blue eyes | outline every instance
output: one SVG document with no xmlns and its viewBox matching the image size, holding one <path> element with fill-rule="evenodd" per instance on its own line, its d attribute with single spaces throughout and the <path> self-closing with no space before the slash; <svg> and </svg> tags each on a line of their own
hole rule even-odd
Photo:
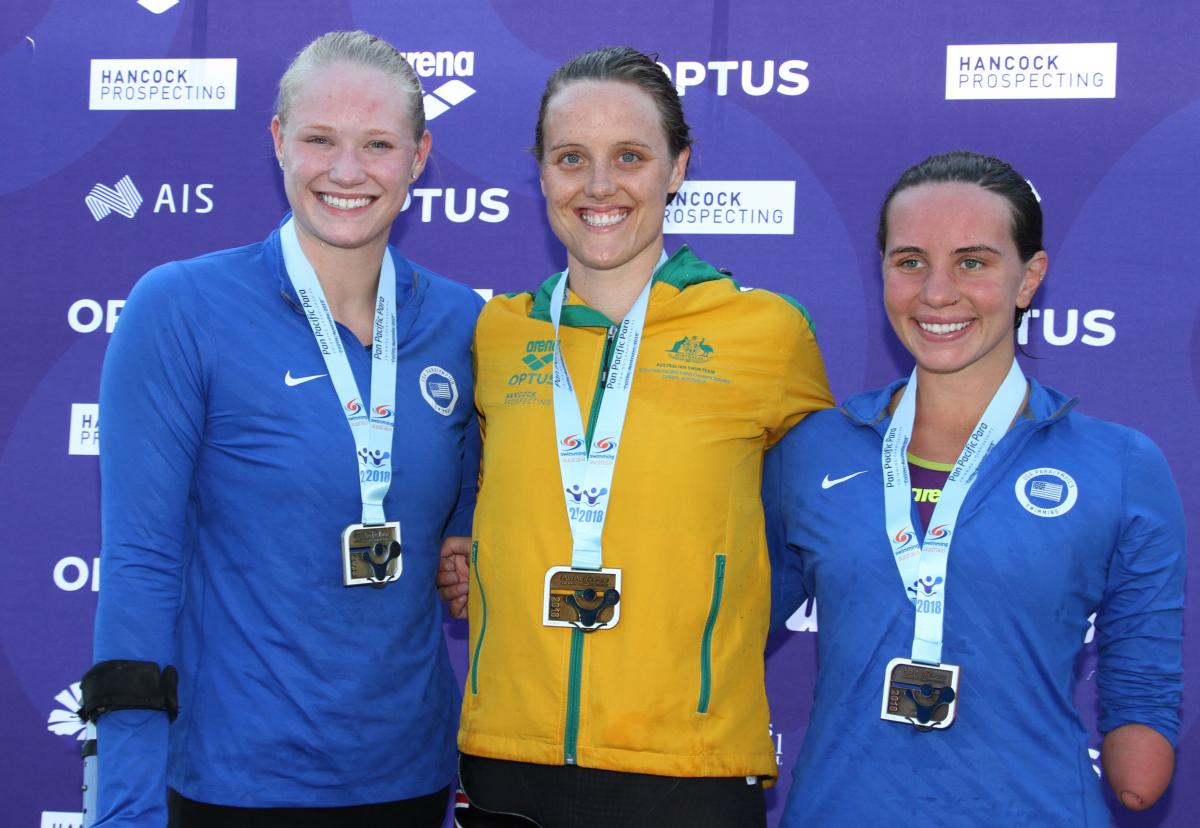
<svg viewBox="0 0 1200 828">
<path fill-rule="evenodd" d="M 570 167 L 579 166 L 585 163 L 585 158 L 580 152 L 567 152 L 559 157 L 559 164 Z M 620 164 L 627 165 L 637 164 L 643 160 L 639 153 L 632 151 L 623 151 L 616 156 L 617 160 Z"/>
</svg>

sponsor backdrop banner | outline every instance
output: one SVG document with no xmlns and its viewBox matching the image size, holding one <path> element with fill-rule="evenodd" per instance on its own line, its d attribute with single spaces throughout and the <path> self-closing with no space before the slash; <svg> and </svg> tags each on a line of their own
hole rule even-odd
<svg viewBox="0 0 1200 828">
<path fill-rule="evenodd" d="M 922 2 L 738 0 L 611 0 L 600 8 L 549 0 L 488 0 L 208 3 L 201 0 L 24 0 L 7 7 L 0 28 L 0 99 L 6 147 L 0 158 L 0 224 L 4 229 L 3 289 L 8 321 L 0 405 L 0 507 L 4 574 L 0 581 L 0 791 L 6 826 L 65 826 L 77 823 L 80 797 L 78 679 L 89 666 L 99 544 L 97 457 L 102 448 L 98 382 L 102 359 L 130 286 L 159 262 L 259 240 L 275 226 L 286 206 L 268 135 L 275 83 L 290 56 L 313 36 L 331 29 L 363 28 L 387 37 L 408 53 L 425 86 L 434 157 L 395 228 L 394 239 L 407 256 L 485 292 L 528 289 L 565 263 L 561 249 L 547 228 L 535 165 L 528 152 L 543 81 L 563 58 L 598 45 L 626 43 L 657 54 L 682 94 L 697 140 L 688 182 L 667 216 L 670 247 L 685 242 L 748 285 L 788 292 L 811 309 L 837 397 L 885 382 L 910 368 L 882 313 L 878 258 L 872 243 L 879 201 L 901 169 L 934 152 L 966 146 L 1008 158 L 1031 179 L 1046 207 L 1050 274 L 1020 335 L 1029 374 L 1080 397 L 1083 412 L 1132 424 L 1158 441 L 1171 461 L 1190 514 L 1199 506 L 1200 275 L 1193 258 L 1200 215 L 1200 19 L 1191 0 L 1164 0 L 1151 6 L 1087 2 Z M 818 613 L 808 605 L 770 642 L 768 673 L 781 781 L 768 795 L 777 821 L 811 704 Z M 1200 734 L 1200 657 L 1191 639 L 1176 785 L 1150 814 L 1116 813 L 1117 824 L 1184 826 L 1200 807 Z M 1077 699 L 1096 748 L 1093 642 L 1079 659 Z M 466 662 L 464 625 L 447 623 L 447 638 L 460 671 Z"/>
</svg>

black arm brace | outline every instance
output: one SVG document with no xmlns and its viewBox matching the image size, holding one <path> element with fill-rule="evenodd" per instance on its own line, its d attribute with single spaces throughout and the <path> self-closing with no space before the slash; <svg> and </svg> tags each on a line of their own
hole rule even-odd
<svg viewBox="0 0 1200 828">
<path fill-rule="evenodd" d="M 81 683 L 82 706 L 78 713 L 83 721 L 94 721 L 102 714 L 112 710 L 129 709 L 164 710 L 172 722 L 179 712 L 177 695 L 178 675 L 173 665 L 161 670 L 154 661 L 108 660 L 96 664 L 84 676 Z"/>
</svg>

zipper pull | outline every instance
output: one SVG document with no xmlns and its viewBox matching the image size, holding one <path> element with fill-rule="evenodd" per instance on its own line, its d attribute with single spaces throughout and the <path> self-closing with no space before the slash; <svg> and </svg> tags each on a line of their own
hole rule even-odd
<svg viewBox="0 0 1200 828">
<path fill-rule="evenodd" d="M 607 331 L 606 340 L 602 357 L 602 369 L 599 386 L 606 389 L 610 364 L 612 344 L 618 329 L 614 326 L 610 326 Z"/>
</svg>

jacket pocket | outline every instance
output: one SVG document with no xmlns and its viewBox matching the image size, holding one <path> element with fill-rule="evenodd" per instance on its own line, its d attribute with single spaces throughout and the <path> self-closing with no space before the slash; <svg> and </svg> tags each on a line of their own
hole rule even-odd
<svg viewBox="0 0 1200 828">
<path fill-rule="evenodd" d="M 481 613 L 479 632 L 473 650 L 470 672 L 470 689 L 472 695 L 478 695 L 478 674 L 479 662 L 486 632 L 487 620 L 487 607 L 486 594 L 482 583 L 478 561 L 478 549 L 479 543 L 476 539 L 472 544 L 471 559 L 471 570 L 480 599 Z"/>
<path fill-rule="evenodd" d="M 713 583 L 710 607 L 701 642 L 700 655 L 700 689 L 697 712 L 705 715 L 709 710 L 712 680 L 711 673 L 711 649 L 713 633 L 721 606 L 725 575 L 726 557 L 723 553 L 715 555 Z"/>
</svg>

